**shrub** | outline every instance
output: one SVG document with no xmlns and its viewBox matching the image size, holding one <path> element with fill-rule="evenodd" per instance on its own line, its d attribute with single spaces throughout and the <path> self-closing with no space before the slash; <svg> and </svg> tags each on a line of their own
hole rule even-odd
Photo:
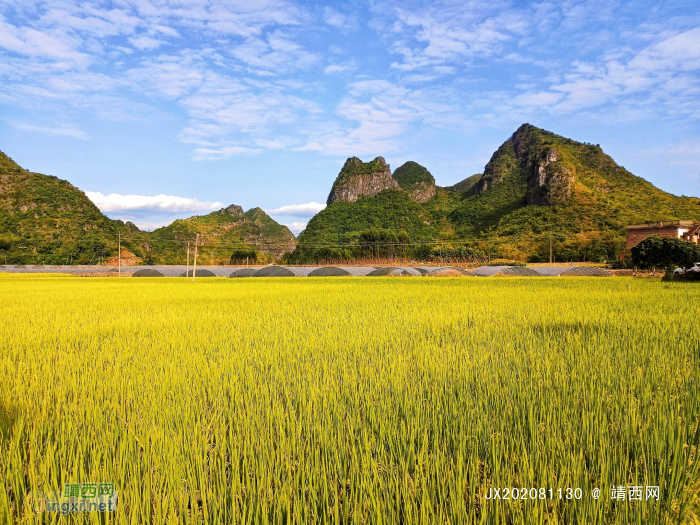
<svg viewBox="0 0 700 525">
<path fill-rule="evenodd" d="M 527 266 L 526 263 L 505 259 L 493 259 L 487 263 L 487 266 L 514 266 L 523 267 Z"/>
</svg>

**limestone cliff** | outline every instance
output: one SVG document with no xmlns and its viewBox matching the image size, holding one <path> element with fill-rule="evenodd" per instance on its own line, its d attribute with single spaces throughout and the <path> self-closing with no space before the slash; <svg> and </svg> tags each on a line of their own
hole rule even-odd
<svg viewBox="0 0 700 525">
<path fill-rule="evenodd" d="M 365 163 L 355 156 L 346 161 L 332 188 L 327 200 L 328 205 L 338 201 L 345 202 L 356 202 L 360 195 L 373 196 L 386 189 L 400 189 L 399 184 L 392 176 L 389 166 L 383 157 L 377 157 L 373 161 Z"/>
<path fill-rule="evenodd" d="M 544 205 L 552 205 L 566 201 L 571 195 L 572 189 L 575 179 L 575 168 L 562 162 L 562 156 L 556 148 L 552 147 L 541 150 L 538 161 L 529 169 L 527 204 Z"/>
<path fill-rule="evenodd" d="M 476 193 L 482 193 L 503 182 L 508 174 L 524 178 L 527 182 L 526 204 L 553 205 L 565 202 L 571 197 L 576 175 L 575 165 L 567 159 L 555 145 L 547 143 L 547 137 L 543 135 L 542 131 L 528 124 L 523 124 L 494 154 L 485 168 L 484 174 L 476 185 Z"/>
</svg>

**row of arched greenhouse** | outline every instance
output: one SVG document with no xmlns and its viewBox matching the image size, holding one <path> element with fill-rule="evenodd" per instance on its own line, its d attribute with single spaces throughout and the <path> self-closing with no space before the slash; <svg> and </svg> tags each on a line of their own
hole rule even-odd
<svg viewBox="0 0 700 525">
<path fill-rule="evenodd" d="M 216 277 L 234 278 L 255 277 L 320 277 L 343 276 L 371 277 L 380 276 L 470 276 L 482 277 L 499 276 L 518 276 L 527 277 L 550 276 L 583 276 L 610 277 L 611 273 L 601 268 L 586 266 L 484 266 L 472 269 L 466 269 L 455 266 L 393 266 L 381 267 L 359 266 L 279 266 L 272 265 L 261 267 L 198 267 L 194 277 Z M 19 273 L 60 273 L 95 276 L 104 275 L 113 275 L 119 272 L 119 268 L 104 266 L 78 266 L 0 265 L 0 272 Z M 194 269 L 183 266 L 162 266 L 123 267 L 122 272 L 133 277 L 192 277 Z"/>
<path fill-rule="evenodd" d="M 378 267 L 325 266 L 321 267 L 299 266 L 267 266 L 260 268 L 249 267 L 235 268 L 198 268 L 194 277 L 224 277 L 233 278 L 256 277 L 314 277 L 351 276 L 366 277 L 385 276 L 473 276 L 479 277 L 500 276 L 520 276 L 527 277 L 550 276 L 583 276 L 610 277 L 611 273 L 600 268 L 584 266 L 545 266 L 533 267 L 511 266 L 485 266 L 469 270 L 454 266 L 431 267 L 427 266 L 407 267 L 396 266 Z M 134 273 L 132 277 L 192 277 L 193 270 L 171 267 L 151 267 L 140 269 Z"/>
</svg>

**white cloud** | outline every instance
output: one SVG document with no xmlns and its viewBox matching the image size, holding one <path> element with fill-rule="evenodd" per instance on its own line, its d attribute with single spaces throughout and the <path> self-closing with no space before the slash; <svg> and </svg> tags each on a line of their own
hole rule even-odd
<svg viewBox="0 0 700 525">
<path fill-rule="evenodd" d="M 127 218 L 122 218 L 125 222 L 128 221 L 133 223 L 140 229 L 144 231 L 152 231 L 162 227 L 167 226 L 173 222 L 171 221 L 153 221 L 143 220 L 136 218 L 131 219 Z"/>
<path fill-rule="evenodd" d="M 543 79 L 550 84 L 542 88 L 537 84 L 525 87 L 521 93 L 508 99 L 501 108 L 506 113 L 512 111 L 512 106 L 533 109 L 543 108 L 557 114 L 568 114 L 599 109 L 608 113 L 611 103 L 618 115 L 626 115 L 630 118 L 637 118 L 641 115 L 651 115 L 660 110 L 667 114 L 670 107 L 674 107 L 676 112 L 698 114 L 692 107 L 700 90 L 700 83 L 696 74 L 700 69 L 700 28 L 695 28 L 663 39 L 634 53 L 627 48 L 612 54 L 615 59 L 589 62 L 574 61 L 570 68 L 559 75 Z"/>
<path fill-rule="evenodd" d="M 158 25 L 154 25 L 151 30 L 154 32 L 164 34 L 173 37 L 180 38 L 180 34 L 174 29 L 170 27 L 166 26 Z"/>
<path fill-rule="evenodd" d="M 156 49 L 167 42 L 166 41 L 155 39 L 144 35 L 136 37 L 133 37 L 129 39 L 132 45 L 141 50 L 151 50 Z"/>
<path fill-rule="evenodd" d="M 88 2 L 76 3 L 64 3 L 60 7 L 55 3 L 41 18 L 42 23 L 48 26 L 62 27 L 75 32 L 80 32 L 94 37 L 101 38 L 126 34 L 131 34 L 137 27 L 145 25 L 142 19 L 119 8 L 102 9 Z"/>
<path fill-rule="evenodd" d="M 337 28 L 343 28 L 347 26 L 348 20 L 346 16 L 327 5 L 324 9 L 324 13 L 323 17 L 325 22 L 330 25 Z"/>
<path fill-rule="evenodd" d="M 236 146 L 224 147 L 216 149 L 202 148 L 196 148 L 194 151 L 197 155 L 192 159 L 197 161 L 208 160 L 216 160 L 233 156 L 242 155 L 252 155 L 260 153 L 263 150 Z"/>
<path fill-rule="evenodd" d="M 87 65 L 91 60 L 88 55 L 77 50 L 78 43 L 59 29 L 52 34 L 29 27 L 17 27 L 4 21 L 0 14 L 0 47 L 22 55 L 47 59 L 52 59 L 64 63 L 66 67 Z"/>
<path fill-rule="evenodd" d="M 312 142 L 302 146 L 298 147 L 294 149 L 294 151 L 301 152 L 323 152 L 325 147 L 317 142 Z"/>
<path fill-rule="evenodd" d="M 294 233 L 297 234 L 301 233 L 306 227 L 308 223 L 306 222 L 293 222 L 288 224 L 283 224 L 286 226 Z"/>
<path fill-rule="evenodd" d="M 404 137 L 422 123 L 433 123 L 441 125 L 454 119 L 455 108 L 443 103 L 436 103 L 435 99 L 442 98 L 438 94 L 409 89 L 382 79 L 360 80 L 351 84 L 349 95 L 342 99 L 336 109 L 336 114 L 344 119 L 357 123 L 355 127 L 339 124 L 325 124 L 312 132 L 309 142 L 295 151 L 317 151 L 331 155 L 378 155 L 398 150 Z"/>
<path fill-rule="evenodd" d="M 52 89 L 54 93 L 68 95 L 72 93 L 87 92 L 110 91 L 124 84 L 124 82 L 101 73 L 79 72 L 66 72 L 65 74 L 55 75 L 48 79 L 47 86 Z"/>
<path fill-rule="evenodd" d="M 64 136 L 85 140 L 89 140 L 89 136 L 81 130 L 69 127 L 60 127 L 56 128 L 43 126 L 36 126 L 19 123 L 13 123 L 13 126 L 20 130 L 33 131 L 48 134 Z"/>
<path fill-rule="evenodd" d="M 179 102 L 192 118 L 186 134 L 194 140 L 215 143 L 221 146 L 227 146 L 231 139 L 217 142 L 217 137 L 230 136 L 237 132 L 250 133 L 256 138 L 244 140 L 250 153 L 259 151 L 253 144 L 270 149 L 279 149 L 283 146 L 277 136 L 268 137 L 270 130 L 277 125 L 286 125 L 299 121 L 306 115 L 321 113 L 317 103 L 295 96 L 286 94 L 284 88 L 269 86 L 250 88 L 233 79 L 217 75 L 208 75 L 197 90 L 187 97 L 182 98 Z"/>
<path fill-rule="evenodd" d="M 693 29 L 668 38 L 644 50 L 632 59 L 628 65 L 632 69 L 646 71 L 694 71 L 700 69 L 700 26 Z"/>
<path fill-rule="evenodd" d="M 202 85 L 206 73 L 202 71 L 198 65 L 193 63 L 192 57 L 161 56 L 158 60 L 143 62 L 141 67 L 131 69 L 127 71 L 126 76 L 132 83 L 132 88 L 136 90 L 143 90 L 147 93 L 176 99 L 189 94 Z"/>
<path fill-rule="evenodd" d="M 306 216 L 312 216 L 324 209 L 327 205 L 315 202 L 309 202 L 311 203 L 286 205 L 276 209 L 266 210 L 267 213 L 271 215 L 283 215 Z"/>
<path fill-rule="evenodd" d="M 111 194 L 105 195 L 100 192 L 86 192 L 87 197 L 103 212 L 146 211 L 150 210 L 160 212 L 184 212 L 211 211 L 222 208 L 224 205 L 220 202 L 212 202 L 200 201 L 195 198 L 187 198 L 163 194 L 152 196 Z"/>
<path fill-rule="evenodd" d="M 248 67 L 254 76 L 266 75 L 281 76 L 283 72 L 306 68 L 320 59 L 297 41 L 297 30 L 285 31 L 309 21 L 308 15 L 295 3 L 285 0 L 262 0 L 252 3 L 205 0 L 174 2 L 143 0 L 105 4 L 99 0 L 80 2 L 33 2 L 17 5 L 0 2 L 0 102 L 25 107 L 47 109 L 69 105 L 104 115 L 131 104 L 135 116 L 144 114 L 135 108 L 141 103 L 128 90 L 155 98 L 175 100 L 193 117 L 180 134 L 183 141 L 220 150 L 218 155 L 208 151 L 196 153 L 198 158 L 236 154 L 237 150 L 227 147 L 237 129 L 247 132 L 273 124 L 293 122 L 301 111 L 316 111 L 316 105 L 284 91 L 303 88 L 303 83 L 291 78 L 282 79 L 274 86 L 269 83 L 252 87 L 241 71 Z M 178 53 L 152 58 L 148 55 L 173 39 L 177 39 Z M 246 142 L 248 152 L 255 151 L 255 141 L 266 142 L 268 149 L 281 148 L 274 138 L 260 135 Z M 90 92 L 113 91 L 112 100 L 97 99 Z M 100 64 L 100 73 L 85 70 L 93 64 Z M 211 140 L 212 134 L 219 137 L 228 136 L 228 140 Z M 6 12 L 15 25 L 4 20 Z M 18 26 L 14 19 L 20 19 L 25 26 Z M 126 120 L 128 116 L 122 115 L 116 120 Z M 15 57 L 3 50 L 24 56 Z"/>
<path fill-rule="evenodd" d="M 268 149 L 285 149 L 286 146 L 284 141 L 277 139 L 257 139 L 253 142 L 258 146 Z"/>
<path fill-rule="evenodd" d="M 515 105 L 520 106 L 534 107 L 547 106 L 551 106 L 561 100 L 564 95 L 562 93 L 544 92 L 535 92 L 533 93 L 524 93 L 513 98 L 511 102 Z"/>
<path fill-rule="evenodd" d="M 348 71 L 353 71 L 357 68 L 355 64 L 351 62 L 341 64 L 331 64 L 325 67 L 324 70 L 325 73 L 330 74 L 342 73 Z"/>
<path fill-rule="evenodd" d="M 287 70 L 304 69 L 319 61 L 319 57 L 307 51 L 301 46 L 297 44 L 286 35 L 278 31 L 268 36 L 266 40 L 255 37 L 248 38 L 245 42 L 231 50 L 231 55 L 240 60 L 251 67 L 272 73 L 276 75 Z"/>
<path fill-rule="evenodd" d="M 411 70 L 448 63 L 457 63 L 477 57 L 487 57 L 498 53 L 502 48 L 504 43 L 523 33 L 528 24 L 524 14 L 511 9 L 508 2 L 496 1 L 472 1 L 466 9 L 462 3 L 445 1 L 430 3 L 426 8 L 409 10 L 399 6 L 393 6 L 395 21 L 392 31 L 399 36 L 392 46 L 394 52 L 403 56 L 403 60 L 392 64 L 394 68 L 401 70 Z"/>
</svg>

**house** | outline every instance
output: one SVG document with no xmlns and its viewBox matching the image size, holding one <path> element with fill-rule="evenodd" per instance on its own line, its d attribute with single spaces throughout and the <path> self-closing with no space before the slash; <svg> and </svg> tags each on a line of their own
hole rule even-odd
<svg viewBox="0 0 700 525">
<path fill-rule="evenodd" d="M 679 220 L 675 221 L 668 221 L 631 225 L 627 226 L 627 241 L 626 246 L 628 250 L 649 236 L 654 235 L 658 235 L 663 238 L 666 237 L 675 237 L 693 243 L 698 244 L 700 235 L 700 222 Z"/>
</svg>

